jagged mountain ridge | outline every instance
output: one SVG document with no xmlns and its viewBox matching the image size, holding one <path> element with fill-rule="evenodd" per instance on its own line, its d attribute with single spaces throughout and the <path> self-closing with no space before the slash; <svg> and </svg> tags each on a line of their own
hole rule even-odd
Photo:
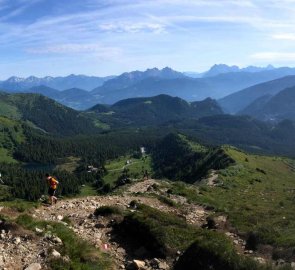
<svg viewBox="0 0 295 270">
<path fill-rule="evenodd" d="M 210 77 L 215 76 L 220 74 L 236 72 L 253 72 L 253 73 L 257 72 L 273 70 L 276 68 L 271 65 L 269 65 L 265 67 L 247 66 L 249 67 L 241 68 L 235 65 L 231 66 L 224 64 L 215 64 L 206 72 L 201 76 L 206 77 Z"/>
<path fill-rule="evenodd" d="M 208 97 L 215 99 L 219 98 L 240 90 L 290 74 L 295 74 L 295 69 L 289 68 L 278 68 L 268 67 L 264 68 L 250 67 L 239 69 L 239 72 L 231 72 L 231 67 L 223 68 L 227 73 L 220 73 L 215 76 L 200 78 L 192 78 L 184 75 L 183 73 L 175 71 L 167 67 L 161 70 L 156 68 L 150 69 L 143 72 L 139 71 L 129 72 L 107 80 L 99 87 L 91 91 L 86 91 L 77 86 L 75 80 L 71 82 L 74 87 L 69 87 L 70 90 L 62 91 L 58 88 L 48 87 L 49 82 L 57 82 L 66 78 L 72 77 L 77 79 L 79 76 L 72 75 L 64 78 L 60 77 L 56 78 L 48 77 L 43 78 L 48 84 L 35 86 L 23 89 L 23 87 L 42 82 L 36 77 L 30 77 L 26 80 L 18 78 L 12 78 L 3 84 L 0 83 L 0 87 L 7 85 L 6 92 L 16 92 L 37 93 L 42 94 L 75 109 L 84 110 L 93 106 L 98 103 L 113 104 L 120 100 L 135 97 L 145 97 L 165 94 L 173 96 L 177 96 L 188 101 L 195 101 L 202 100 Z M 227 112 L 235 112 L 243 109 L 258 97 L 255 93 L 253 97 L 248 102 L 247 98 L 238 98 L 238 100 L 231 101 L 231 96 L 220 100 L 220 103 Z M 285 88 L 293 85 L 283 84 Z M 240 104 L 247 102 L 242 108 Z M 89 79 L 93 77 L 81 76 Z M 282 90 L 284 88 L 277 86 Z"/>
<path fill-rule="evenodd" d="M 145 77 L 145 72 L 127 73 L 108 81 L 103 85 L 90 92 L 99 100 L 100 103 L 112 104 L 122 99 L 137 97 L 143 97 L 164 94 L 175 96 L 191 101 L 202 100 L 208 97 L 216 99 L 226 96 L 242 89 L 253 86 L 257 84 L 262 83 L 289 75 L 295 75 L 295 69 L 290 68 L 262 69 L 260 72 L 257 67 L 257 72 L 246 71 L 222 73 L 212 77 L 196 78 L 180 75 L 176 72 L 176 78 L 174 71 L 172 76 L 167 77 L 159 76 Z M 254 67 L 249 67 L 249 70 L 254 69 Z M 165 68 L 168 69 L 171 73 L 171 69 Z"/>
<path fill-rule="evenodd" d="M 76 75 L 72 74 L 65 77 L 55 77 L 47 76 L 42 78 L 34 77 L 36 76 L 31 76 L 27 78 L 22 78 L 14 76 L 6 80 L 0 82 L 0 88 L 8 90 L 17 92 L 29 89 L 30 88 L 43 85 L 52 88 L 59 90 L 63 90 L 71 88 L 81 88 L 87 90 L 91 90 L 101 85 L 106 81 L 113 78 L 115 76 L 100 77 L 81 75 Z"/>
</svg>

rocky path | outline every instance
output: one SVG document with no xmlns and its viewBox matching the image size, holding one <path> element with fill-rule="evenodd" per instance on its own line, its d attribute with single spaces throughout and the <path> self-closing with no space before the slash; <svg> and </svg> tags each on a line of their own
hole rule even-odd
<svg viewBox="0 0 295 270">
<path fill-rule="evenodd" d="M 45 261 L 42 255 L 48 248 L 48 243 L 42 239 L 33 238 L 27 235 L 19 236 L 15 236 L 14 233 L 3 230 L 2 229 L 0 237 L 0 248 L 1 252 L 0 257 L 0 269 L 11 270 L 25 269 L 34 263 L 36 268 L 43 269 L 47 269 Z"/>
<path fill-rule="evenodd" d="M 139 181 L 125 189 L 121 195 L 95 196 L 62 200 L 58 204 L 51 207 L 47 207 L 43 206 L 37 209 L 32 210 L 31 214 L 36 218 L 41 220 L 61 222 L 73 230 L 81 238 L 91 243 L 111 256 L 115 262 L 118 269 L 125 269 L 129 262 L 136 260 L 141 257 L 142 249 L 137 250 L 131 254 L 119 241 L 114 240 L 112 232 L 113 217 L 95 217 L 93 214 L 96 209 L 101 206 L 117 206 L 123 209 L 128 209 L 131 201 L 136 200 L 137 202 L 145 204 L 164 212 L 173 213 L 186 219 L 187 223 L 199 226 L 204 226 L 208 222 L 207 217 L 214 213 L 201 206 L 188 203 L 186 199 L 180 196 L 170 195 L 170 199 L 174 200 L 181 207 L 172 207 L 162 202 L 152 194 L 165 194 L 165 188 L 157 189 L 158 182 L 152 179 L 143 181 Z M 31 270 L 46 269 L 46 258 L 52 256 L 61 256 L 57 254 L 52 254 L 59 242 L 55 240 L 37 236 L 33 233 L 25 232 L 18 233 L 11 230 L 2 230 L 0 237 L 0 270 L 12 270 L 25 269 L 31 265 L 27 270 Z M 233 241 L 239 253 L 247 253 L 251 256 L 256 256 L 250 252 L 245 250 L 245 241 L 235 234 L 226 229 L 227 218 L 224 216 L 216 216 L 214 220 L 215 229 L 222 231 Z M 146 265 L 152 266 L 143 269 L 163 269 L 167 270 L 172 268 L 168 262 L 154 258 L 153 260 L 146 262 Z M 209 180 L 213 183 L 217 175 L 213 172 Z"/>
<path fill-rule="evenodd" d="M 218 178 L 218 175 L 216 171 L 215 170 L 211 170 L 213 171 L 211 172 L 209 178 L 207 180 L 207 185 L 210 186 L 216 186 L 216 182 Z"/>
<path fill-rule="evenodd" d="M 127 209 L 131 201 L 135 200 L 140 203 L 148 205 L 162 211 L 184 216 L 187 219 L 188 223 L 200 225 L 206 222 L 206 211 L 201 207 L 184 203 L 183 207 L 179 208 L 171 207 L 161 202 L 157 198 L 151 197 L 133 195 L 138 192 L 148 194 L 150 189 L 157 182 L 154 180 L 145 180 L 147 181 L 137 183 L 128 188 L 122 195 L 108 196 L 94 196 L 90 197 L 65 200 L 61 201 L 56 205 L 52 207 L 42 207 L 34 211 L 34 216 L 37 218 L 50 221 L 61 221 L 66 217 L 71 220 L 70 226 L 77 235 L 93 244 L 111 255 L 120 269 L 124 269 L 127 262 L 138 258 L 130 256 L 120 244 L 112 239 L 112 222 L 109 218 L 103 217 L 96 218 L 93 214 L 96 208 L 107 205 L 112 206 L 118 206 Z M 165 269 L 169 269 L 169 265 L 159 260 L 159 263 L 166 265 Z M 138 249 L 138 256 L 142 252 Z"/>
<path fill-rule="evenodd" d="M 61 257 L 61 254 L 55 250 L 62 242 L 58 237 L 38 236 L 38 233 L 41 233 L 41 229 L 36 228 L 36 233 L 29 231 L 25 230 L 21 227 L 14 223 L 6 223 L 5 221 L 1 221 L 0 224 L 1 228 L 0 241 L 0 270 L 38 270 L 42 269 L 47 270 L 47 261 L 53 258 Z"/>
</svg>

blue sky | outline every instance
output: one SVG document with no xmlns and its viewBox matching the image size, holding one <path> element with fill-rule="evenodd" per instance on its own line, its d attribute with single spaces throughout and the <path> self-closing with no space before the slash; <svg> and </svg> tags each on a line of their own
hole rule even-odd
<svg viewBox="0 0 295 270">
<path fill-rule="evenodd" d="M 4 79 L 12 75 L 21 76 L 37 75 L 36 76 L 77 74 L 98 75 L 102 76 L 134 70 L 143 70 L 147 68 L 169 66 L 180 71 L 204 71 L 217 62 L 241 66 L 254 65 L 263 66 L 269 64 L 277 66 L 294 66 L 295 58 L 295 0 L 131 0 L 0 0 L 0 79 Z"/>
</svg>

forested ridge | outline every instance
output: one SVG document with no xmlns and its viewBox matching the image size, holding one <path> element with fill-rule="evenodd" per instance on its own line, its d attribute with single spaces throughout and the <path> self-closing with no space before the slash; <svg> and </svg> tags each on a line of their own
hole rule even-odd
<svg viewBox="0 0 295 270">
<path fill-rule="evenodd" d="M 102 129 L 98 127 L 99 120 L 95 125 L 95 121 L 84 114 L 80 112 L 60 104 L 44 96 L 37 94 L 10 94 L 0 93 L 1 98 L 0 103 L 1 107 L 0 111 L 0 115 L 9 117 L 10 118 L 24 121 L 34 127 L 42 130 L 45 132 L 57 135 L 70 136 L 78 134 L 90 134 L 99 133 Z"/>
<path fill-rule="evenodd" d="M 221 147 L 205 147 L 195 142 L 193 146 L 182 136 L 178 134 L 172 133 L 167 136 L 157 143 L 152 153 L 153 165 L 156 178 L 167 178 L 173 180 L 179 180 L 190 183 L 200 181 L 202 177 L 206 176 L 210 170 L 215 169 L 215 170 L 224 169 L 235 161 L 225 153 Z"/>
<path fill-rule="evenodd" d="M 102 134 L 89 136 L 78 135 L 71 137 L 55 137 L 33 131 L 32 129 L 25 129 L 26 141 L 18 145 L 14 155 L 16 159 L 26 162 L 34 162 L 56 164 L 63 158 L 70 156 L 80 157 L 85 162 L 91 162 L 97 164 L 101 164 L 107 159 L 112 159 L 125 154 L 128 152 L 138 150 L 140 146 L 151 147 L 161 133 L 161 132 L 154 130 L 119 130 L 112 132 L 107 132 Z"/>
<path fill-rule="evenodd" d="M 62 178 L 63 185 L 60 191 L 62 195 L 77 194 L 82 183 L 93 183 L 97 189 L 102 189 L 106 186 L 102 179 L 106 172 L 105 165 L 107 161 L 138 152 L 140 147 L 145 147 L 152 157 L 154 176 L 158 178 L 165 178 L 192 183 L 207 175 L 210 169 L 220 169 L 224 168 L 233 162 L 218 145 L 226 143 L 260 152 L 294 154 L 294 147 L 293 133 L 295 134 L 294 122 L 284 121 L 274 126 L 243 116 L 215 115 L 192 119 L 183 117 L 194 112 L 196 117 L 205 109 L 205 115 L 212 106 L 219 113 L 214 101 L 210 100 L 203 102 L 190 104 L 179 99 L 166 96 L 161 96 L 151 99 L 146 98 L 126 100 L 114 105 L 114 108 L 120 108 L 121 114 L 130 117 L 132 124 L 127 123 L 120 118 L 113 117 L 113 113 L 109 112 L 110 107 L 104 107 L 98 106 L 99 114 L 104 114 L 106 122 L 112 127 L 108 130 L 103 130 L 95 127 L 94 123 L 97 119 L 95 111 L 82 113 L 65 107 L 41 95 L 25 94 L 10 95 L 2 94 L 1 103 L 6 105 L 1 107 L 0 114 L 5 115 L 0 117 L 0 128 L 2 132 L 0 139 L 1 150 L 0 154 L 1 160 L 0 170 L 6 178 L 6 185 L 11 188 L 9 195 L 34 201 L 44 193 L 44 183 L 40 182 L 46 170 Z M 181 118 L 166 122 L 161 121 L 171 119 L 167 115 L 175 103 L 182 114 Z M 52 168 L 66 163 L 69 158 L 75 159 L 72 171 L 63 172 L 61 168 L 52 172 Z M 42 170 L 26 169 L 23 164 L 41 164 L 45 165 Z M 164 118 L 145 121 L 141 122 L 141 117 L 151 119 L 156 115 L 160 115 L 164 112 Z M 99 169 L 98 173 L 86 173 L 89 165 Z M 136 110 L 140 110 L 143 103 L 146 111 L 142 114 L 136 115 Z M 128 178 L 128 170 L 118 178 Z M 161 100 L 165 101 L 166 109 L 161 108 Z M 19 163 L 14 165 L 8 164 L 12 162 Z"/>
<path fill-rule="evenodd" d="M 150 130 L 124 130 L 89 136 L 78 135 L 74 137 L 61 137 L 48 135 L 24 125 L 23 130 L 24 140 L 16 143 L 12 151 L 14 159 L 20 162 L 32 164 L 32 168 L 27 168 L 21 164 L 0 163 L 0 172 L 2 173 L 4 184 L 9 187 L 1 190 L 5 193 L 0 196 L 4 199 L 20 198 L 30 200 L 36 200 L 40 198 L 42 194 L 46 194 L 46 190 L 47 186 L 46 181 L 42 181 L 46 172 L 50 173 L 57 177 L 61 183 L 59 190 L 59 195 L 71 195 L 79 193 L 82 184 L 88 183 L 95 184 L 97 189 L 103 188 L 104 184 L 101 180 L 101 178 L 105 172 L 104 166 L 106 161 L 139 151 L 140 146 L 150 150 L 159 138 L 161 132 Z M 68 157 L 75 157 L 77 160 L 76 169 L 72 172 L 57 170 L 52 171 L 51 167 L 65 163 Z M 88 173 L 87 167 L 91 165 L 100 170 Z M 39 164 L 45 164 L 41 169 L 33 169 Z"/>
<path fill-rule="evenodd" d="M 3 199 L 8 200 L 12 200 L 15 198 L 20 198 L 32 201 L 35 201 L 41 198 L 41 196 L 47 194 L 48 185 L 45 176 L 45 171 L 33 170 L 28 170 L 24 169 L 21 165 L 9 164 L 2 163 L 0 165 L 2 176 L 2 180 L 8 188 L 6 194 L 2 194 Z M 58 190 L 58 195 L 73 195 L 79 193 L 80 188 L 84 181 L 80 179 L 74 174 L 69 173 L 65 171 L 55 171 L 51 173 L 55 177 L 60 180 L 60 184 Z"/>
</svg>

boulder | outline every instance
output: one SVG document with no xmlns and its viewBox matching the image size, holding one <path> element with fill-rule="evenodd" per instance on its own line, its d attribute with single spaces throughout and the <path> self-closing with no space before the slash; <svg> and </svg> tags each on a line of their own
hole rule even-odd
<svg viewBox="0 0 295 270">
<path fill-rule="evenodd" d="M 164 261 L 162 261 L 156 258 L 155 258 L 151 260 L 150 263 L 151 266 L 156 269 L 166 270 L 170 268 L 169 267 L 168 264 Z"/>
<path fill-rule="evenodd" d="M 43 233 L 43 230 L 38 228 L 37 226 L 35 229 L 36 233 Z"/>
<path fill-rule="evenodd" d="M 144 261 L 137 260 L 133 260 L 133 265 L 136 267 L 134 268 L 138 270 L 142 270 L 146 269 L 146 266 Z"/>
<path fill-rule="evenodd" d="M 21 241 L 20 237 L 16 237 L 16 239 L 15 237 L 13 241 L 15 245 L 16 243 L 18 245 Z"/>
<path fill-rule="evenodd" d="M 38 263 L 34 263 L 30 264 L 27 268 L 26 266 L 25 270 L 38 270 L 42 269 L 41 265 Z"/>
<path fill-rule="evenodd" d="M 169 267 L 167 263 L 163 261 L 162 261 L 158 264 L 158 268 L 162 270 L 166 270 L 170 268 Z"/>
<path fill-rule="evenodd" d="M 58 237 L 54 237 L 52 240 L 53 242 L 58 244 L 62 244 L 62 240 Z"/>
<path fill-rule="evenodd" d="M 58 258 L 62 256 L 61 255 L 58 251 L 57 252 L 54 248 L 51 253 L 51 254 L 54 258 Z"/>
<path fill-rule="evenodd" d="M 58 215 L 57 218 L 57 220 L 61 221 L 63 218 L 63 216 L 62 215 Z"/>
</svg>

